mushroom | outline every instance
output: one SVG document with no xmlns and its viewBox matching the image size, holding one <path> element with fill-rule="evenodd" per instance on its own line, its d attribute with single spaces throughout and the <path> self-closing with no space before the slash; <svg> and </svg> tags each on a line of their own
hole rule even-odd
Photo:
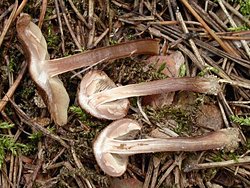
<svg viewBox="0 0 250 188">
<path fill-rule="evenodd" d="M 84 75 L 80 84 L 80 88 L 78 94 L 78 101 L 80 106 L 92 115 L 98 118 L 114 120 L 119 119 L 123 117 L 127 114 L 129 107 L 129 102 L 127 98 L 137 96 L 143 96 L 164 93 L 172 91 L 184 90 L 203 93 L 212 94 L 216 95 L 219 91 L 219 83 L 217 78 L 213 77 L 204 78 L 200 77 L 192 77 L 170 78 L 136 84 L 132 84 L 124 86 L 117 87 L 113 81 L 102 71 L 98 70 L 93 70 Z"/>
<path fill-rule="evenodd" d="M 69 104 L 69 97 L 66 90 L 63 85 L 62 81 L 56 76 L 58 75 L 79 68 L 89 66 L 104 60 L 111 60 L 131 56 L 137 54 L 157 54 L 159 50 L 159 41 L 157 40 L 149 39 L 132 41 L 115 45 L 84 52 L 67 57 L 57 59 L 49 60 L 49 55 L 47 49 L 47 43 L 38 26 L 31 22 L 31 17 L 27 14 L 22 14 L 17 22 L 17 30 L 18 36 L 21 42 L 28 61 L 30 75 L 37 85 L 44 101 L 47 105 L 53 120 L 59 125 L 63 125 L 67 123 L 67 111 Z"/>
<path fill-rule="evenodd" d="M 96 160 L 101 169 L 107 174 L 111 176 L 121 176 L 126 170 L 129 155 L 145 153 L 162 152 L 180 151 L 184 151 L 188 152 L 209 150 L 218 149 L 223 149 L 229 151 L 235 150 L 238 146 L 239 138 L 238 140 L 239 132 L 237 128 L 231 128 L 223 129 L 210 133 L 206 135 L 194 137 L 175 137 L 163 139 L 159 138 L 137 139 L 139 140 L 130 139 L 132 134 L 141 130 L 141 126 L 139 125 L 137 121 L 130 119 L 121 119 L 113 122 L 102 130 L 102 131 L 97 137 L 93 145 L 93 149 Z"/>
</svg>

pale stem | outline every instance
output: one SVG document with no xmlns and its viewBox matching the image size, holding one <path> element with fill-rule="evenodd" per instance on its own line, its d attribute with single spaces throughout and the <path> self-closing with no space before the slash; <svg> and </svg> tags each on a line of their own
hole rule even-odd
<svg viewBox="0 0 250 188">
<path fill-rule="evenodd" d="M 158 40 L 150 39 L 146 39 L 144 40 L 132 41 L 111 46 L 99 48 L 70 56 L 67 57 L 50 60 L 48 60 L 47 64 L 48 74 L 51 76 L 59 75 L 60 74 L 80 68 L 89 66 L 95 64 L 96 62 L 100 62 L 104 60 L 113 60 L 117 59 L 131 56 L 139 54 L 157 55 L 159 47 L 159 42 Z"/>
<path fill-rule="evenodd" d="M 132 84 L 124 86 L 121 86 L 107 90 L 102 91 L 98 93 L 93 94 L 90 98 L 91 102 L 92 102 L 98 105 L 116 100 L 121 99 L 138 96 L 144 96 L 176 91 L 183 90 L 217 95 L 219 88 L 219 84 L 217 79 L 213 77 L 209 78 L 196 78 L 184 77 L 182 78 L 170 78 L 162 80 L 147 82 L 136 84 Z"/>
<path fill-rule="evenodd" d="M 214 132 L 208 134 L 204 136 L 184 138 L 182 137 L 177 137 L 164 139 L 156 138 L 145 139 L 133 140 L 114 140 L 116 139 L 108 140 L 106 144 L 107 146 L 106 151 L 113 154 L 131 155 L 143 153 L 161 152 L 180 151 L 198 151 L 216 149 L 224 149 L 229 150 L 234 149 L 238 144 L 238 131 L 235 129 L 221 129 L 221 130 Z"/>
</svg>

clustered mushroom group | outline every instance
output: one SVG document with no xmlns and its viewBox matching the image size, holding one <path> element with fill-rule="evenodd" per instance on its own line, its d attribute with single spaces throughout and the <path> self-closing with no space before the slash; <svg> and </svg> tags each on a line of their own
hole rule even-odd
<svg viewBox="0 0 250 188">
<path fill-rule="evenodd" d="M 94 154 L 97 162 L 103 171 L 111 176 L 121 176 L 126 170 L 128 156 L 140 153 L 145 153 L 169 151 L 195 151 L 217 149 L 224 149 L 231 150 L 237 148 L 239 132 L 235 128 L 219 130 L 203 136 L 186 138 L 177 137 L 165 139 L 157 138 L 126 140 L 126 135 L 132 132 L 140 131 L 141 127 L 137 121 L 126 118 L 130 104 L 128 98 L 136 96 L 142 96 L 158 94 L 173 91 L 183 90 L 216 95 L 219 91 L 219 83 L 217 78 L 213 77 L 204 78 L 200 77 L 194 77 L 170 78 L 148 82 L 123 86 L 117 86 L 103 71 L 97 70 L 90 70 L 82 79 L 78 94 L 78 101 L 80 106 L 89 113 L 97 118 L 115 120 L 100 133 L 96 139 L 93 146 Z M 22 44 L 29 66 L 29 71 L 32 78 L 38 87 L 40 93 L 44 101 L 47 105 L 52 118 L 57 125 L 65 125 L 67 122 L 67 112 L 69 104 L 69 96 L 58 75 L 76 69 L 93 65 L 100 61 L 107 61 L 139 54 L 157 55 L 159 51 L 159 41 L 152 39 L 137 40 L 97 49 L 62 58 L 50 60 L 45 39 L 38 26 L 31 21 L 31 17 L 27 14 L 22 14 L 17 22 L 17 32 Z"/>
</svg>

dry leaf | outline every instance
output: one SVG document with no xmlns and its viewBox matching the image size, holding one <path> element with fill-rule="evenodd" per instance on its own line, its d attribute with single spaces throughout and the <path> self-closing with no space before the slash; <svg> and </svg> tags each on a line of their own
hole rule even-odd
<svg viewBox="0 0 250 188">
<path fill-rule="evenodd" d="M 166 75 L 166 76 L 171 77 L 178 77 L 179 75 L 179 71 L 182 65 L 184 65 L 184 57 L 180 51 L 176 51 L 168 55 L 162 56 L 153 56 L 147 59 L 146 64 L 156 66 L 156 69 L 163 69 L 160 71 Z M 155 108 L 164 106 L 172 104 L 175 93 L 176 92 L 170 92 L 168 93 L 155 95 L 147 96 L 143 98 L 143 104 L 146 105 L 150 105 Z"/>
</svg>

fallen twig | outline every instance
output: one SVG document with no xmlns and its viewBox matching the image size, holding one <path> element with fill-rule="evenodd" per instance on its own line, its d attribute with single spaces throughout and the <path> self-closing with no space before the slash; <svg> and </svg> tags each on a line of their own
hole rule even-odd
<svg viewBox="0 0 250 188">
<path fill-rule="evenodd" d="M 11 24 L 14 19 L 14 16 L 17 10 L 18 2 L 17 0 L 16 0 L 14 4 L 14 6 L 12 10 L 12 12 L 7 22 L 6 23 L 6 24 L 2 32 L 1 31 L 0 40 L 0 48 L 2 44 L 2 43 L 7 32 Z"/>
<path fill-rule="evenodd" d="M 0 102 L 0 112 L 1 112 L 9 100 L 13 95 L 15 91 L 22 79 L 25 73 L 27 67 L 27 63 L 25 61 L 22 65 L 22 68 L 20 72 L 15 81 L 11 87 Z"/>
<path fill-rule="evenodd" d="M 42 3 L 42 5 L 39 19 L 38 26 L 40 28 L 41 28 L 43 23 L 46 11 L 47 5 L 47 0 L 43 0 Z"/>
<path fill-rule="evenodd" d="M 213 162 L 197 164 L 191 164 L 187 165 L 184 169 L 185 172 L 189 172 L 195 170 L 211 168 L 222 167 L 237 166 L 241 165 L 250 164 L 250 156 L 246 156 L 242 158 L 238 158 L 237 160 L 231 160 L 219 162 Z"/>
<path fill-rule="evenodd" d="M 10 100 L 10 101 L 12 105 L 15 109 L 22 121 L 31 127 L 42 132 L 44 135 L 49 137 L 53 139 L 54 140 L 58 141 L 60 144 L 66 148 L 69 148 L 69 145 L 64 141 L 57 135 L 56 135 L 53 133 L 52 133 L 47 129 L 43 127 L 36 122 L 35 121 L 31 121 L 30 117 L 28 117 L 14 101 Z"/>
</svg>

